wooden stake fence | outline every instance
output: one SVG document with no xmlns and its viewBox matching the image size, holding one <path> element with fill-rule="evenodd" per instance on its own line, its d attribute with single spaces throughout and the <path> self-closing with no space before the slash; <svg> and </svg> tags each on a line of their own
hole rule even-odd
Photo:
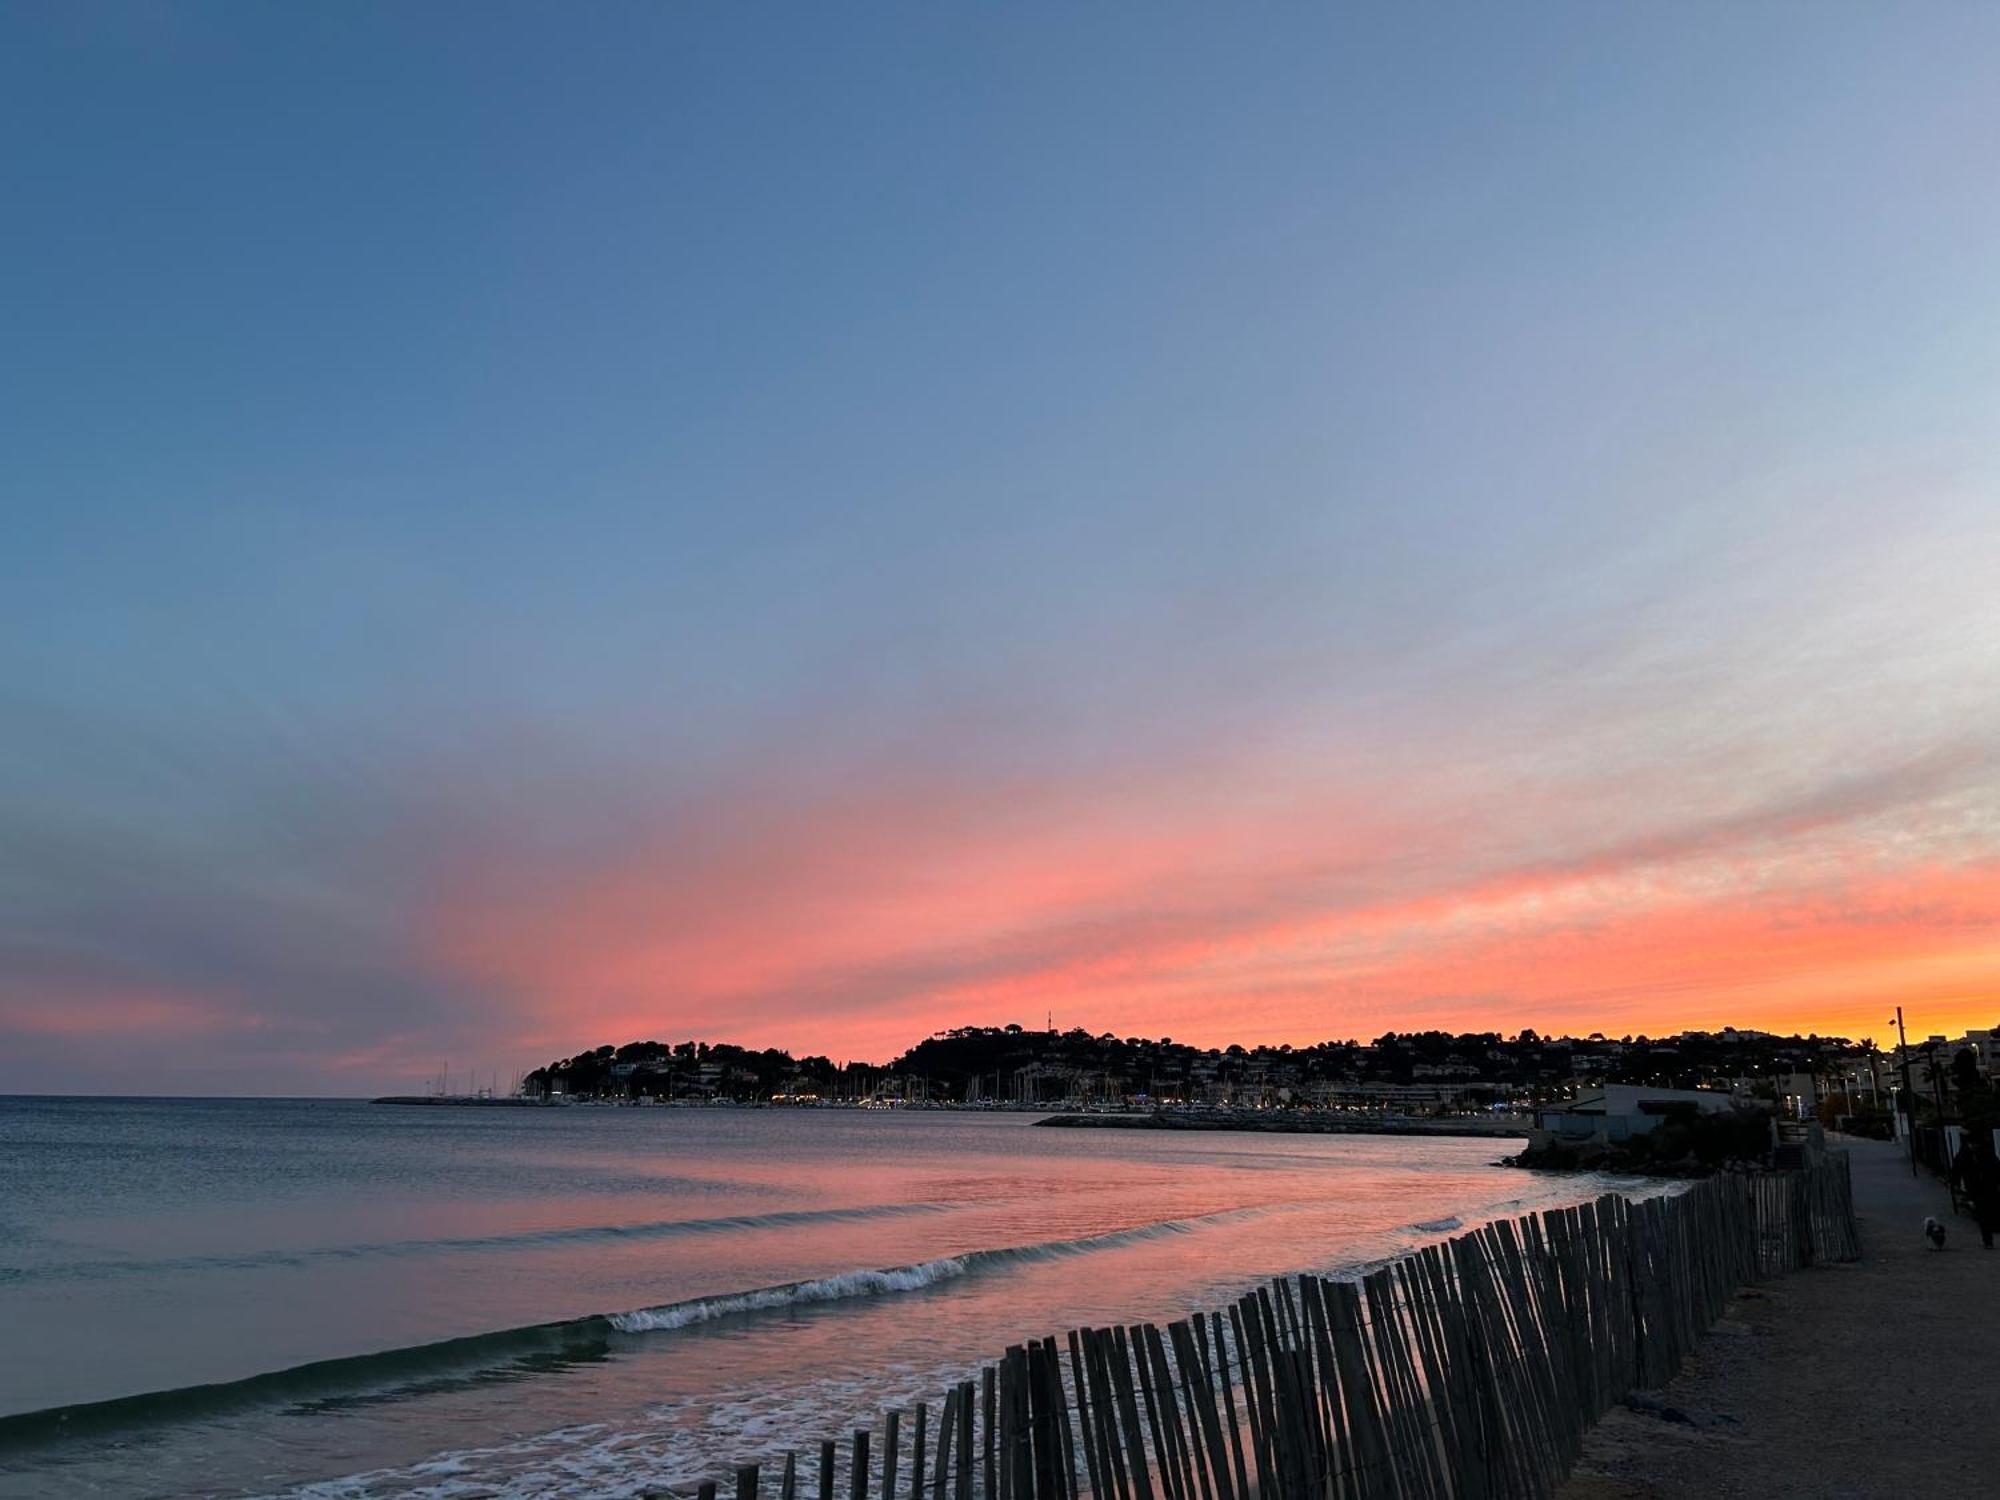
<svg viewBox="0 0 2000 1500">
<path fill-rule="evenodd" d="M 887 1413 L 880 1429 L 856 1428 L 847 1443 L 821 1442 L 816 1477 L 818 1500 L 835 1500 L 844 1454 L 847 1500 L 1529 1500 L 1553 1494 L 1579 1455 L 1586 1431 L 1629 1391 L 1664 1385 L 1739 1286 L 1809 1265 L 1858 1257 L 1847 1156 L 1834 1152 L 1798 1171 L 1719 1175 L 1672 1196 L 1633 1201 L 1616 1195 L 1493 1224 L 1423 1248 L 1351 1281 L 1306 1275 L 1276 1280 L 1222 1310 L 1166 1325 L 1083 1329 L 1019 1346 L 944 1394 L 933 1427 L 929 1403 Z M 758 1500 L 760 1466 L 746 1463 L 733 1474 L 735 1500 Z M 797 1500 L 797 1452 L 784 1453 L 777 1500 Z"/>
</svg>

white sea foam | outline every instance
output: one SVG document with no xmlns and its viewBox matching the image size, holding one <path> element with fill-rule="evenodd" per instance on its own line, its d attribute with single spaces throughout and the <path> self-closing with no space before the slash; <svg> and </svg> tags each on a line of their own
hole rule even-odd
<svg viewBox="0 0 2000 1500">
<path fill-rule="evenodd" d="M 836 1301 L 918 1290 L 966 1274 L 970 1268 L 966 1257 L 948 1257 L 896 1268 L 858 1271 L 728 1295 L 700 1299 L 615 1314 L 608 1321 L 621 1332 L 636 1333 L 677 1329 L 732 1315 L 796 1305 Z"/>
<path fill-rule="evenodd" d="M 1412 1230 L 1423 1233 L 1441 1233 L 1456 1230 L 1463 1227 L 1463 1222 L 1456 1214 L 1440 1218 L 1415 1222 L 1408 1227 Z"/>
<path fill-rule="evenodd" d="M 979 1271 L 1006 1265 L 1076 1256 L 1163 1236 L 1191 1233 L 1204 1226 L 1268 1212 L 1263 1208 L 1244 1208 L 1180 1220 L 1162 1221 L 1084 1238 L 982 1250 L 896 1267 L 855 1271 L 793 1283 L 612 1314 L 607 1321 L 620 1332 L 637 1333 L 675 1330 L 730 1316 L 795 1306 L 916 1291 Z"/>
</svg>

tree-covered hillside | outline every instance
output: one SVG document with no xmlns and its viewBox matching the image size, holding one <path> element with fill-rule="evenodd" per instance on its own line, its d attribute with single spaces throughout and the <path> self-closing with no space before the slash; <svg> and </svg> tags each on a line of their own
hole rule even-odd
<svg viewBox="0 0 2000 1500">
<path fill-rule="evenodd" d="M 942 1102 L 1323 1102 L 1343 1089 L 1385 1088 L 1491 1094 L 1495 1099 L 1549 1097 L 1579 1082 L 1624 1082 L 1673 1087 L 1712 1087 L 1725 1082 L 1827 1073 L 1865 1050 L 1844 1039 L 1729 1031 L 1661 1037 L 1542 1038 L 1535 1033 L 1388 1033 L 1372 1041 L 1330 1040 L 1313 1045 L 1201 1048 L 1172 1040 L 1005 1026 L 953 1028 L 928 1036 L 886 1064 L 835 1063 L 825 1056 L 694 1041 L 606 1044 L 537 1069 L 525 1080 L 528 1091 L 591 1098 L 794 1100 L 882 1098 Z"/>
</svg>

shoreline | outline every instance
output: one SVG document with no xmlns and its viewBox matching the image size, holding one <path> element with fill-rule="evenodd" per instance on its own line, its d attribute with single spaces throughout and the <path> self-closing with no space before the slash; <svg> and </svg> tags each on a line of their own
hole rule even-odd
<svg viewBox="0 0 2000 1500">
<path fill-rule="evenodd" d="M 942 1391 L 936 1475 L 948 1475 L 955 1442 L 959 1499 L 1067 1500 L 1128 1494 L 1119 1474 L 1158 1475 L 1168 1500 L 1203 1494 L 1300 1496 L 1340 1490 L 1366 1497 L 1420 1493 L 1557 1494 L 1601 1418 L 1671 1380 L 1741 1290 L 1822 1259 L 1856 1254 L 1842 1161 L 1830 1160 L 1744 1182 L 1715 1176 L 1678 1194 L 1635 1199 L 1616 1192 L 1495 1222 L 1408 1250 L 1352 1279 L 1303 1272 L 1280 1275 L 1225 1308 L 1116 1330 L 1085 1326 L 1018 1345 Z M 903 1401 L 851 1425 L 852 1443 L 819 1437 L 819 1493 L 850 1493 L 852 1500 L 891 1500 L 896 1493 L 899 1421 L 915 1415 L 910 1494 L 923 1493 L 926 1403 Z M 782 1460 L 781 1500 L 790 1500 L 817 1436 L 809 1430 L 736 1462 L 738 1500 L 757 1500 L 760 1470 Z M 642 1490 L 646 1500 L 685 1500 L 685 1491 L 665 1485 Z M 1011 1490 L 993 1485 L 996 1451 L 1014 1475 Z M 1087 1491 L 1069 1439 L 1075 1433 L 1090 1475 Z M 721 1477 L 698 1484 L 697 1500 L 715 1500 Z M 870 1457 L 878 1427 L 883 1439 L 879 1482 Z M 975 1492 L 971 1473 L 983 1450 L 986 1484 Z M 1147 1430 L 1141 1428 L 1135 1391 L 1146 1395 Z M 1257 1461 L 1254 1487 L 1244 1457 Z"/>
</svg>

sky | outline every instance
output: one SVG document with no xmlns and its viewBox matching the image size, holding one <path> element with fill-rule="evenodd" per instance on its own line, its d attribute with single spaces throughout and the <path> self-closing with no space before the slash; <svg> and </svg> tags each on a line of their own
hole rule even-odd
<svg viewBox="0 0 2000 1500">
<path fill-rule="evenodd" d="M 1212 1043 L 1313 1041 L 1428 1028 L 1644 1035 L 1727 1025 L 1887 1038 L 1897 1004 L 1918 1035 L 2000 1025 L 2000 408 L 2000 9 L 1947 5 L 1122 6 L 192 5 L 10 4 L 0 26 L 0 1091 L 368 1095 L 451 1069 L 507 1075 L 603 1042 L 694 1037 L 881 1061 L 939 1027 L 1015 1021 Z"/>
</svg>

